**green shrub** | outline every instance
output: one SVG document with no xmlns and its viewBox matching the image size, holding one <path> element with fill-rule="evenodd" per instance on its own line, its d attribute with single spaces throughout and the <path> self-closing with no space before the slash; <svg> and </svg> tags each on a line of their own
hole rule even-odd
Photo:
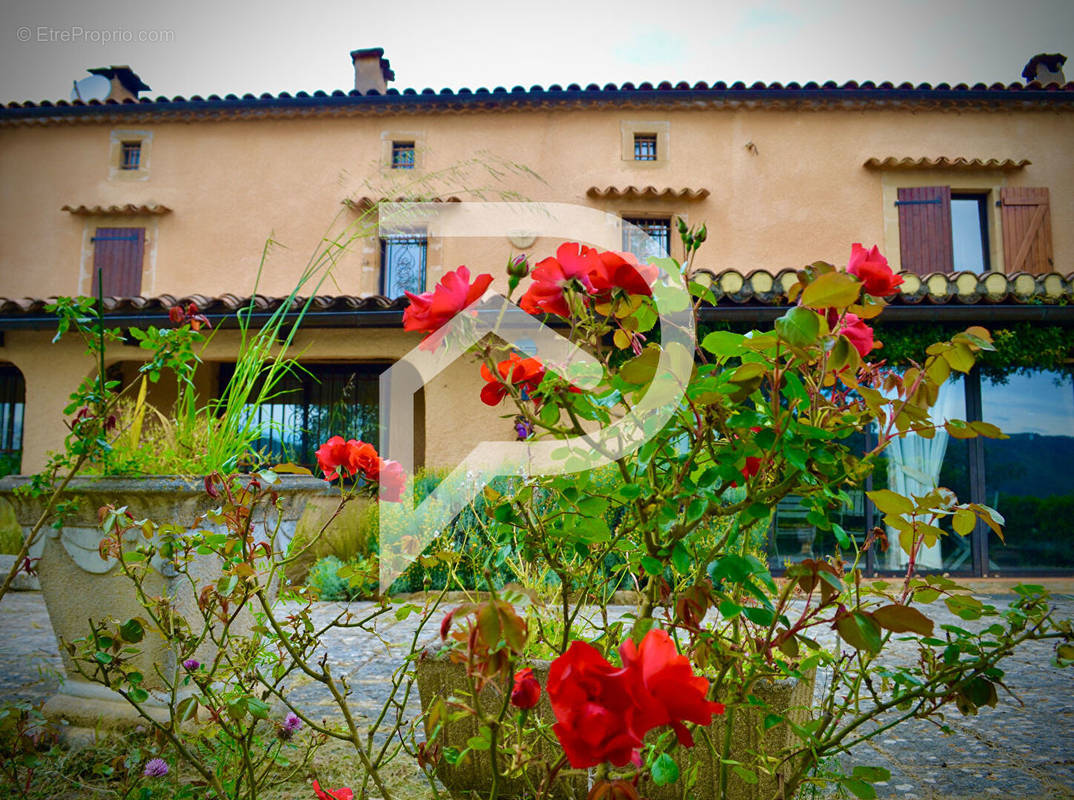
<svg viewBox="0 0 1074 800">
<path fill-rule="evenodd" d="M 306 585 L 316 591 L 321 600 L 330 601 L 365 599 L 374 597 L 377 587 L 377 561 L 367 557 L 345 562 L 334 556 L 327 556 L 318 560 L 310 570 L 306 580 Z"/>
</svg>

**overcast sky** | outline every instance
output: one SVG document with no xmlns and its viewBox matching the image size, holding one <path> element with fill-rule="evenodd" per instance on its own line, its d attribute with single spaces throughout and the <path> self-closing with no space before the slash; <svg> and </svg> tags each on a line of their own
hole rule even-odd
<svg viewBox="0 0 1074 800">
<path fill-rule="evenodd" d="M 93 66 L 130 65 L 152 89 L 151 96 L 353 89 L 349 50 L 382 45 L 396 73 L 396 88 L 444 88 L 652 81 L 816 81 L 1016 82 L 1027 59 L 1037 52 L 1062 52 L 1074 58 L 1074 0 L 824 0 L 741 2 L 719 0 L 543 0 L 518 4 L 509 0 L 370 1 L 220 0 L 35 0 L 0 0 L 0 102 L 67 98 L 73 82 Z"/>
</svg>

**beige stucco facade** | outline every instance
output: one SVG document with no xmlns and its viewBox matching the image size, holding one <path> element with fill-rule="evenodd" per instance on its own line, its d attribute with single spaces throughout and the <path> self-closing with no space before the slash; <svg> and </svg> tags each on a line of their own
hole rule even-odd
<svg viewBox="0 0 1074 800">
<path fill-rule="evenodd" d="M 139 114 L 125 120 L 105 114 L 60 124 L 0 124 L 0 297 L 23 298 L 90 292 L 94 230 L 99 227 L 145 227 L 142 296 L 252 294 L 267 239 L 273 240 L 257 292 L 285 296 L 323 239 L 344 229 L 360 215 L 344 202 L 365 197 L 457 197 L 463 200 L 519 199 L 573 203 L 628 217 L 676 217 L 707 224 L 709 236 L 696 265 L 714 270 L 783 269 L 820 259 L 845 263 L 852 242 L 879 243 L 893 265 L 899 264 L 899 230 L 894 191 L 907 186 L 942 185 L 988 194 L 989 209 L 1004 186 L 1048 187 L 1055 270 L 1074 272 L 1074 111 L 1067 105 L 932 107 L 925 104 L 779 106 L 762 102 L 731 107 L 667 103 L 625 103 L 451 111 L 382 108 L 376 114 L 236 115 L 228 119 Z M 50 344 L 50 331 L 8 330 L 0 347 L 0 361 L 17 365 L 27 383 L 23 471 L 33 471 L 63 439 L 62 409 L 71 390 L 89 366 L 76 343 Z M 510 423 L 475 402 L 480 382 L 475 365 L 462 365 L 426 391 L 426 464 L 451 465 L 479 439 L 510 438 Z M 394 328 L 309 329 L 296 347 L 305 360 L 390 362 L 419 340 Z M 507 240 L 429 240 L 426 286 L 460 264 L 493 273 L 504 289 L 503 264 L 520 249 Z M 379 248 L 375 236 L 355 240 L 319 293 L 366 296 L 379 292 Z M 1011 160 L 1028 164 L 950 170 L 866 168 L 868 158 Z M 143 142 L 143 162 L 136 175 L 117 168 L 117 144 L 131 137 Z M 990 210 L 988 238 L 993 269 L 1003 270 L 1003 236 L 998 213 Z M 414 141 L 416 170 L 391 170 L 391 141 Z M 660 158 L 654 162 L 633 161 L 633 133 L 654 133 Z M 603 189 L 633 187 L 673 190 L 662 198 L 600 196 Z M 234 358 L 234 335 L 223 330 L 205 356 L 209 361 Z M 555 241 L 539 240 L 522 251 L 540 258 L 554 251 Z M 708 190 L 701 200 L 681 190 Z M 74 214 L 62 207 L 99 209 Z"/>
</svg>

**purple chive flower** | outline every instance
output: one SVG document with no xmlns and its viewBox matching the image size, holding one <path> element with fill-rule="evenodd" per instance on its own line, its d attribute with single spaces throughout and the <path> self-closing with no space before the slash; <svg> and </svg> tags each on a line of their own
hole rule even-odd
<svg viewBox="0 0 1074 800">
<path fill-rule="evenodd" d="M 302 722 L 300 718 L 292 712 L 288 712 L 284 718 L 278 731 L 278 737 L 284 740 L 289 740 L 298 729 L 302 727 Z"/>
<path fill-rule="evenodd" d="M 531 423 L 522 418 L 518 418 L 515 423 L 514 427 L 518 440 L 522 441 L 528 439 L 533 433 L 533 427 Z"/>
<path fill-rule="evenodd" d="M 188 659 L 183 662 L 182 665 L 186 670 L 191 672 L 199 668 L 200 664 L 197 660 L 193 659 Z"/>
<path fill-rule="evenodd" d="M 167 775 L 169 771 L 168 763 L 161 758 L 157 757 L 149 760 L 146 764 L 143 773 L 147 777 L 161 777 Z"/>
</svg>

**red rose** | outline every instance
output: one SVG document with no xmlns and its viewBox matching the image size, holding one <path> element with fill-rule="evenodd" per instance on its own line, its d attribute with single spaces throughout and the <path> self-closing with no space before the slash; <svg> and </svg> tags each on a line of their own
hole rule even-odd
<svg viewBox="0 0 1074 800">
<path fill-rule="evenodd" d="M 380 497 L 389 502 L 401 502 L 402 492 L 406 482 L 406 475 L 402 465 L 395 461 L 381 459 L 379 466 Z"/>
<path fill-rule="evenodd" d="M 533 281 L 528 289 L 519 300 L 519 306 L 530 314 L 548 313 L 566 317 L 570 314 L 564 294 L 564 287 L 572 281 L 578 281 L 586 292 L 593 291 L 589 275 L 601 266 L 598 250 L 575 243 L 565 243 L 558 248 L 555 257 L 548 257 L 539 262 L 531 274 Z"/>
<path fill-rule="evenodd" d="M 379 479 L 380 465 L 381 460 L 374 446 L 368 443 L 352 439 L 347 441 L 346 467 L 351 476 L 361 473 L 369 480 L 375 481 Z"/>
<path fill-rule="evenodd" d="M 613 251 L 599 253 L 599 266 L 590 273 L 590 281 L 596 294 L 609 295 L 613 289 L 621 289 L 630 294 L 651 296 L 651 286 L 657 278 L 658 270 L 649 264 L 641 265 L 633 254 Z"/>
<path fill-rule="evenodd" d="M 545 377 L 545 368 L 537 358 L 521 358 L 517 353 L 511 353 L 509 358 L 498 363 L 495 371 L 499 374 L 494 375 L 487 365 L 481 365 L 481 375 L 487 383 L 481 390 L 481 401 L 487 405 L 494 406 L 500 403 L 508 394 L 508 384 L 519 387 L 525 395 L 532 395 Z"/>
<path fill-rule="evenodd" d="M 316 452 L 316 456 L 319 468 L 323 471 L 325 480 L 331 481 L 340 476 L 340 468 L 345 466 L 347 462 L 348 449 L 347 444 L 341 436 L 333 436 L 324 443 Z"/>
<path fill-rule="evenodd" d="M 854 243 L 847 268 L 847 272 L 858 277 L 861 281 L 867 293 L 876 297 L 884 297 L 894 293 L 899 285 L 903 283 L 903 278 L 894 274 L 890 268 L 885 257 L 880 254 L 878 247 L 874 245 L 871 250 L 867 250 L 859 243 Z"/>
<path fill-rule="evenodd" d="M 634 733 L 630 724 L 636 707 L 628 687 L 628 670 L 614 668 L 593 646 L 577 641 L 551 664 L 547 684 L 547 691 L 557 721 L 553 729 L 572 767 L 578 769 L 590 767 L 606 761 L 622 767 L 632 760 L 641 744 L 641 736 Z"/>
<path fill-rule="evenodd" d="M 353 800 L 353 790 L 345 787 L 336 790 L 322 789 L 319 784 L 316 778 L 313 782 L 314 791 L 319 800 Z"/>
<path fill-rule="evenodd" d="M 862 358 L 866 358 L 875 347 L 874 332 L 865 322 L 856 315 L 847 312 L 842 323 L 836 332 L 846 337 L 856 349 Z"/>
<path fill-rule="evenodd" d="M 534 707 L 539 700 L 541 693 L 541 687 L 531 668 L 525 668 L 516 673 L 514 680 L 514 686 L 511 693 L 510 702 L 515 706 L 521 709 L 528 709 Z"/>
<path fill-rule="evenodd" d="M 434 290 L 420 295 L 405 292 L 411 303 L 403 313 L 403 326 L 406 331 L 422 331 L 429 334 L 419 346 L 426 350 L 435 350 L 444 336 L 439 330 L 465 308 L 479 299 L 488 288 L 494 278 L 489 274 L 479 274 L 471 285 L 469 269 L 465 266 L 460 266 L 456 270 L 446 273 Z"/>
<path fill-rule="evenodd" d="M 681 744 L 688 747 L 693 745 L 693 739 L 682 722 L 690 722 L 701 725 L 711 725 L 712 715 L 724 713 L 724 705 L 706 700 L 709 684 L 706 678 L 694 675 L 693 668 L 687 657 L 679 653 L 667 632 L 653 628 L 646 635 L 638 648 L 630 638 L 621 645 L 620 652 L 625 669 L 629 670 L 631 677 L 629 685 L 639 710 L 634 720 L 635 730 L 640 737 L 656 726 L 671 725 Z"/>
</svg>

